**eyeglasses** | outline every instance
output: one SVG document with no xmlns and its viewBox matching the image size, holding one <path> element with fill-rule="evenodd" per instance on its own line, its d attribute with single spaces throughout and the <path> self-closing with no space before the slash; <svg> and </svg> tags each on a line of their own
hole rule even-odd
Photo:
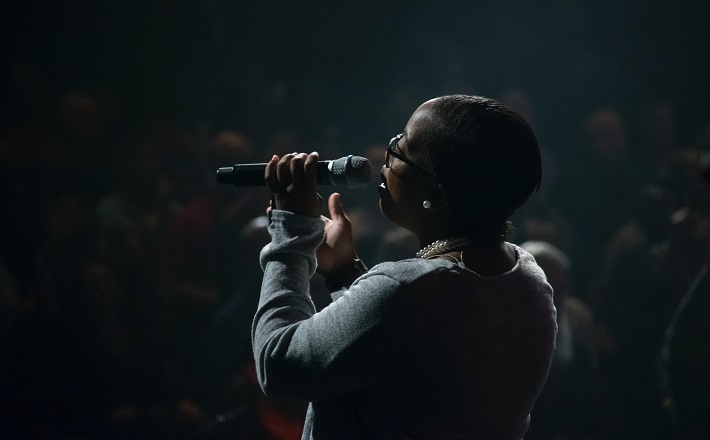
<svg viewBox="0 0 710 440">
<path fill-rule="evenodd" d="M 403 133 L 396 136 L 391 139 L 388 145 L 386 154 L 385 163 L 386 168 L 390 168 L 391 161 L 391 157 L 393 156 L 412 167 L 433 177 L 436 177 L 435 173 L 420 166 L 415 163 L 409 159 L 405 156 L 395 151 L 393 147 L 398 146 L 398 141 L 403 137 Z"/>
</svg>

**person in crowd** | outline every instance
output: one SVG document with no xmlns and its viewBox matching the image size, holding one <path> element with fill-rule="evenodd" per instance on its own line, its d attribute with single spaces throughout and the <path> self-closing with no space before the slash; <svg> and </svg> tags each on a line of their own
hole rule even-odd
<svg viewBox="0 0 710 440">
<path fill-rule="evenodd" d="M 676 107 L 671 102 L 656 98 L 644 104 L 638 112 L 639 117 L 637 138 L 635 142 L 639 147 L 633 156 L 634 162 L 640 166 L 646 182 L 668 182 L 673 164 L 673 159 L 680 148 Z"/>
<path fill-rule="evenodd" d="M 544 439 L 596 439 L 601 431 L 601 413 L 602 405 L 598 353 L 595 335 L 595 324 L 591 308 L 569 292 L 571 261 L 559 248 L 547 242 L 541 241 L 528 241 L 519 245 L 532 255 L 543 270 L 554 291 L 554 303 L 557 310 L 559 326 L 555 351 L 549 377 L 533 411 L 533 421 L 525 440 Z"/>
<path fill-rule="evenodd" d="M 584 122 L 583 148 L 568 160 L 549 192 L 549 202 L 560 210 L 572 231 L 572 242 L 565 250 L 576 263 L 576 290 L 580 298 L 590 303 L 594 303 L 598 287 L 597 283 L 604 246 L 616 229 L 628 220 L 631 199 L 641 185 L 640 169 L 631 162 L 631 147 L 625 119 L 619 111 L 613 108 L 599 108 L 589 113 Z"/>
<path fill-rule="evenodd" d="M 250 219 L 263 212 L 256 200 L 265 196 L 266 191 L 240 191 L 217 184 L 214 174 L 217 167 L 248 162 L 254 148 L 251 140 L 241 133 L 233 130 L 222 130 L 215 133 L 206 141 L 205 152 L 206 169 L 210 171 L 204 185 L 188 197 L 166 225 L 161 243 L 161 283 L 164 294 L 170 300 L 167 308 L 170 312 L 170 351 L 179 384 L 188 395 L 192 395 L 206 403 L 212 400 L 212 392 L 235 367 L 225 358 L 222 366 L 216 367 L 210 355 L 214 341 L 222 341 L 223 337 L 210 338 L 214 319 L 227 304 L 237 304 L 237 309 L 249 303 L 242 286 L 249 281 L 245 272 L 233 268 L 243 268 L 241 251 L 248 247 L 240 233 Z M 243 320 L 237 319 L 237 326 L 241 329 Z"/>
<path fill-rule="evenodd" d="M 708 334 L 709 310 L 707 272 L 709 249 L 710 200 L 707 182 L 703 180 L 699 153 L 710 145 L 701 133 L 696 144 L 668 155 L 665 170 L 660 181 L 643 189 L 637 203 L 632 204 L 633 215 L 629 222 L 621 227 L 607 246 L 600 284 L 600 296 L 596 311 L 610 344 L 602 354 L 602 370 L 609 396 L 610 432 L 607 438 L 707 438 L 710 434 L 710 426 L 707 415 L 710 410 L 709 357 L 704 335 Z"/>
<path fill-rule="evenodd" d="M 259 305 L 253 322 L 252 341 L 259 383 L 266 395 L 310 402 L 302 438 L 522 439 L 529 425 L 531 412 L 550 369 L 557 327 L 551 287 L 530 254 L 505 240 L 509 216 L 540 186 L 541 164 L 539 148 L 531 127 L 516 113 L 493 99 L 455 94 L 433 99 L 417 107 L 402 133 L 391 140 L 381 172 L 380 207 L 385 217 L 417 235 L 421 249 L 414 258 L 382 263 L 368 271 L 356 255 L 351 226 L 336 192 L 328 198 L 329 218 L 321 215 L 321 200 L 316 191 L 317 153 L 273 156 L 266 167 L 265 180 L 272 194 L 269 230 L 272 241 L 259 254 L 264 274 Z M 309 278 L 317 271 L 325 277 L 335 300 L 318 312 L 309 296 Z"/>
<path fill-rule="evenodd" d="M 241 395 L 239 405 L 224 408 L 209 420 L 201 425 L 191 438 L 195 440 L 296 440 L 301 438 L 306 410 L 306 403 L 292 400 L 276 399 L 265 396 L 259 387 L 254 362 L 250 348 L 248 348 L 249 332 L 233 332 L 237 340 L 246 337 L 246 341 L 240 341 L 234 345 L 240 347 L 231 357 L 237 357 L 234 370 L 236 384 Z"/>
</svg>

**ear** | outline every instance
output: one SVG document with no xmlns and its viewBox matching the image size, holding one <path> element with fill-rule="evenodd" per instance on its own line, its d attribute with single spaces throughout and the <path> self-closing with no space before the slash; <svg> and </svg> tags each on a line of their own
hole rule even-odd
<svg viewBox="0 0 710 440">
<path fill-rule="evenodd" d="M 427 193 L 428 194 L 426 199 L 431 203 L 430 211 L 442 210 L 446 210 L 448 206 L 449 202 L 449 196 L 447 190 L 440 184 L 435 185 L 437 186 L 432 186 Z"/>
</svg>

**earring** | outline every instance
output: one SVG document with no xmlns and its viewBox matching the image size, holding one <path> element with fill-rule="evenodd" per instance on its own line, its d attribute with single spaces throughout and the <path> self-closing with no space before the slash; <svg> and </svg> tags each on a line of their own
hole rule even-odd
<svg viewBox="0 0 710 440">
<path fill-rule="evenodd" d="M 430 201 L 426 200 L 422 203 L 422 206 L 426 209 L 430 209 L 431 207 L 432 206 Z"/>
</svg>

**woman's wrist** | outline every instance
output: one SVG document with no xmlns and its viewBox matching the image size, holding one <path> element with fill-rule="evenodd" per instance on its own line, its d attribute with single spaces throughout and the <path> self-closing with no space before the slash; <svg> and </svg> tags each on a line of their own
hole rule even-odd
<svg viewBox="0 0 710 440">
<path fill-rule="evenodd" d="M 367 268 L 364 263 L 357 257 L 347 264 L 344 265 L 340 268 L 328 275 L 325 280 L 326 286 L 331 292 L 339 290 L 344 287 L 350 286 L 358 277 L 367 272 Z"/>
</svg>

